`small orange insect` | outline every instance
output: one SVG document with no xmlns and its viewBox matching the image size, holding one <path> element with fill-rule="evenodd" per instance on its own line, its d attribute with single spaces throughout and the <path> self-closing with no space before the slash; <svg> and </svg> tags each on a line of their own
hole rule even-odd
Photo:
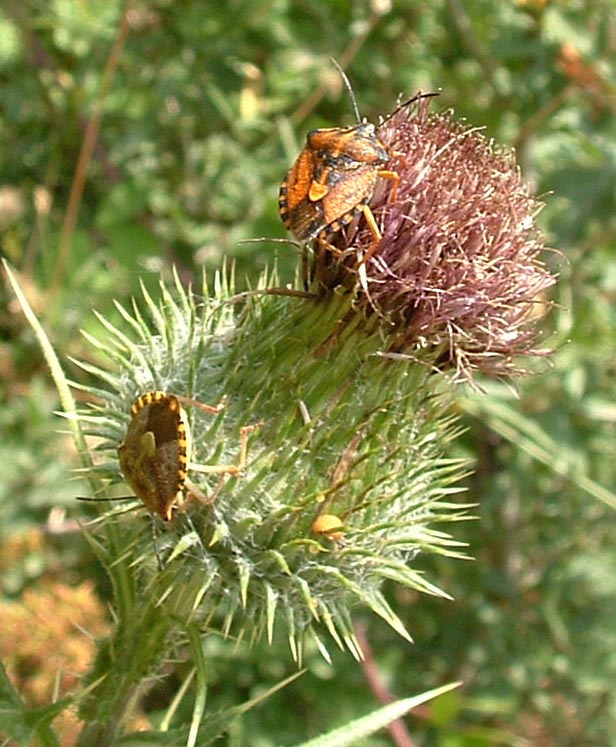
<svg viewBox="0 0 616 747">
<path fill-rule="evenodd" d="M 311 529 L 313 533 L 327 537 L 336 542 L 340 541 L 344 534 L 342 530 L 344 524 L 340 518 L 332 514 L 320 514 L 313 523 Z"/>
<path fill-rule="evenodd" d="M 399 177 L 397 172 L 383 168 L 391 158 L 387 148 L 378 138 L 373 124 L 364 121 L 354 126 L 317 129 L 308 132 L 305 146 L 282 182 L 279 192 L 279 212 L 285 227 L 300 241 L 306 243 L 317 238 L 322 248 L 327 248 L 327 238 L 348 224 L 362 211 L 373 236 L 373 243 L 360 261 L 361 266 L 372 256 L 382 236 L 369 205 L 380 177 L 394 180 L 392 199 L 395 199 Z M 340 71 L 351 95 L 352 91 L 346 75 Z"/>
<path fill-rule="evenodd" d="M 174 509 L 178 508 L 190 497 L 208 502 L 205 496 L 187 477 L 189 468 L 208 474 L 236 475 L 242 472 L 246 465 L 248 433 L 258 427 L 253 425 L 240 429 L 240 454 L 237 465 L 226 465 L 198 466 L 190 464 L 191 450 L 191 435 L 187 416 L 179 400 L 215 415 L 222 410 L 222 406 L 214 406 L 159 391 L 143 393 L 136 399 L 131 408 L 132 417 L 123 443 L 118 447 L 119 462 L 126 481 L 137 496 L 151 512 L 159 516 L 165 521 L 171 520 Z M 186 499 L 184 495 L 185 488 L 188 492 Z"/>
</svg>

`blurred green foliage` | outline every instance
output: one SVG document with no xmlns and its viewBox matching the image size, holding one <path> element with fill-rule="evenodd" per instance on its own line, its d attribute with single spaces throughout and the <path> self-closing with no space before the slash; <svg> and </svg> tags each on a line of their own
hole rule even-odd
<svg viewBox="0 0 616 747">
<path fill-rule="evenodd" d="M 546 343 L 556 348 L 552 368 L 519 383 L 517 398 L 503 385 L 489 384 L 487 397 L 501 406 L 507 418 L 475 397 L 458 450 L 476 458 L 477 472 L 469 482 L 470 499 L 477 502 L 479 520 L 459 530 L 476 562 L 426 561 L 426 572 L 455 598 L 453 602 L 413 597 L 390 589 L 393 602 L 417 641 L 411 648 L 375 619 L 364 622 L 382 679 L 398 697 L 460 678 L 463 692 L 407 721 L 417 744 L 463 747 L 487 745 L 612 745 L 616 710 L 612 686 L 616 675 L 616 534 L 611 491 L 616 487 L 616 80 L 615 76 L 616 10 L 613 1 L 361 0 L 132 2 L 125 17 L 127 38 L 120 37 L 124 3 L 59 0 L 43 3 L 6 0 L 0 11 L 0 250 L 20 273 L 31 300 L 63 356 L 91 357 L 76 331 L 93 327 L 92 308 L 113 315 L 112 299 L 126 300 L 142 282 L 151 287 L 175 263 L 186 283 L 234 261 L 240 286 L 277 261 L 284 282 L 292 280 L 299 254 L 294 244 L 239 243 L 254 237 L 284 238 L 277 212 L 277 187 L 310 128 L 353 123 L 352 105 L 329 58 L 335 57 L 348 71 L 362 115 L 374 122 L 417 89 L 442 92 L 433 107 L 450 108 L 502 144 L 515 147 L 525 176 L 547 200 L 539 220 L 555 252 L 545 260 L 561 273 Z M 80 488 L 67 480 L 68 467 L 77 461 L 52 412 L 56 398 L 33 340 L 6 288 L 0 306 L 0 442 L 0 541 L 42 524 L 52 506 L 68 506 L 72 516 L 81 513 L 70 501 Z M 371 710 L 376 703 L 361 668 L 344 653 L 330 666 L 310 655 L 306 675 L 238 722 L 228 744 L 256 747 L 296 742 Z M 293 667 L 284 641 L 250 650 L 212 639 L 211 695 L 215 705 L 236 705 L 284 677 Z M 17 597 L 37 577 L 61 573 L 67 583 L 97 574 L 76 533 L 0 567 L 3 594 Z M 71 191 L 75 192 L 78 156 L 97 110 L 102 118 L 93 153 L 82 171 L 85 179 L 74 231 L 67 222 Z M 169 702 L 184 673 L 180 667 L 147 698 L 150 714 Z M 393 744 L 386 733 L 369 745 Z"/>
</svg>

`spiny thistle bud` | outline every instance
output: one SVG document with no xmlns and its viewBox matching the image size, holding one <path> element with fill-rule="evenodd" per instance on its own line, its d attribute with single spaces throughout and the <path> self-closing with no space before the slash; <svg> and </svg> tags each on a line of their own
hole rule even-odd
<svg viewBox="0 0 616 747">
<path fill-rule="evenodd" d="M 386 578 L 429 593 L 441 593 L 412 568 L 411 560 L 419 551 L 458 555 L 457 544 L 432 525 L 461 519 L 467 507 L 447 502 L 465 466 L 442 456 L 455 431 L 442 396 L 437 396 L 427 367 L 380 357 L 381 335 L 366 335 L 366 322 L 352 313 L 350 297 L 312 300 L 267 295 L 250 298 L 239 320 L 224 286 L 213 296 L 206 290 L 201 304 L 178 283 L 173 296 L 164 288 L 160 304 L 146 297 L 155 326 L 153 330 L 141 314 L 121 310 L 129 332 L 105 324 L 109 339 L 96 345 L 112 356 L 118 373 L 87 367 L 106 381 L 105 389 L 89 389 L 102 404 L 84 418 L 111 459 L 99 468 L 116 482 L 123 478 L 136 492 L 138 516 L 115 510 L 110 514 L 122 540 L 115 550 L 129 565 L 139 588 L 148 590 L 143 601 L 179 620 L 195 620 L 252 639 L 283 624 L 298 660 L 307 634 L 327 657 L 322 630 L 360 656 L 348 612 L 358 602 L 366 604 L 404 636 L 408 635 L 380 590 Z M 144 505 L 154 517 L 156 528 L 154 548 Z M 177 486 L 189 485 L 184 497 L 173 499 Z M 195 401 L 211 405 L 206 413 Z"/>
<path fill-rule="evenodd" d="M 355 222 L 331 237 L 327 272 L 320 273 L 330 288 L 344 281 L 345 273 L 360 278 L 356 283 L 362 306 L 374 310 L 391 325 L 393 336 L 392 350 L 411 353 L 428 348 L 438 352 L 439 365 L 454 366 L 458 373 L 469 380 L 474 369 L 491 374 L 520 374 L 519 357 L 547 354 L 535 347 L 538 320 L 548 306 L 542 294 L 556 281 L 539 258 L 545 245 L 533 219 L 541 206 L 523 182 L 512 152 L 496 146 L 476 130 L 453 120 L 449 113 L 432 115 L 428 111 L 430 99 L 424 97 L 401 107 L 376 130 L 379 140 L 391 153 L 387 168 L 400 176 L 395 190 L 389 181 L 381 180 L 369 205 L 383 237 L 374 250 L 374 234 L 364 222 Z"/>
</svg>

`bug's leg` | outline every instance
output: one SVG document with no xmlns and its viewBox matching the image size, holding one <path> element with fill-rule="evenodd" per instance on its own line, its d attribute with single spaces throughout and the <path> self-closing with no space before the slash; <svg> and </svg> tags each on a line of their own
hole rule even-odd
<svg viewBox="0 0 616 747">
<path fill-rule="evenodd" d="M 367 262 L 373 255 L 380 243 L 382 236 L 375 219 L 374 215 L 368 205 L 363 205 L 363 211 L 367 223 L 373 236 L 373 240 L 370 246 L 359 262 L 357 270 L 360 285 L 374 311 L 383 319 L 388 322 L 387 318 L 372 298 L 368 286 L 369 284 L 367 270 Z"/>
<path fill-rule="evenodd" d="M 227 475 L 222 475 L 216 487 L 211 495 L 207 495 L 196 486 L 193 482 L 188 479 L 186 480 L 185 485 L 187 489 L 187 493 L 181 508 L 182 511 L 187 503 L 192 500 L 197 500 L 200 504 L 205 506 L 213 504 L 216 500 L 226 480 Z"/>
<path fill-rule="evenodd" d="M 208 496 L 189 479 L 186 479 L 184 485 L 186 491 L 185 495 L 177 498 L 174 507 L 176 511 L 184 516 L 199 544 L 205 552 L 199 533 L 195 527 L 189 514 L 186 509 L 188 505 L 191 501 L 197 501 L 200 505 L 205 506 L 211 505 L 217 498 L 221 488 L 225 480 L 225 476 L 223 476 L 212 494 Z"/>
<path fill-rule="evenodd" d="M 382 236 L 381 232 L 377 224 L 373 212 L 367 204 L 362 207 L 364 217 L 372 235 L 372 243 L 360 261 L 360 267 L 364 266 L 372 256 L 376 250 L 381 240 Z"/>
<path fill-rule="evenodd" d="M 361 275 L 361 268 L 373 255 L 381 241 L 382 235 L 370 208 L 367 204 L 362 207 L 364 217 L 373 236 L 373 240 L 368 250 L 361 259 L 360 264 L 360 277 Z M 400 179 L 398 172 L 390 170 L 380 170 L 378 176 L 392 181 L 393 183 L 388 199 L 390 203 L 395 202 L 397 198 L 398 190 Z"/>
<path fill-rule="evenodd" d="M 311 274 L 311 282 L 316 282 L 318 287 L 322 287 L 325 283 L 326 272 L 328 259 L 328 253 L 330 245 L 326 239 L 326 232 L 322 232 L 315 240 L 313 248 L 313 264 Z"/>
<path fill-rule="evenodd" d="M 221 402 L 218 405 L 212 406 L 194 399 L 180 395 L 174 395 L 181 403 L 189 406 L 193 406 L 203 411 L 213 415 L 218 414 L 226 407 L 226 398 L 223 398 Z"/>
<path fill-rule="evenodd" d="M 185 485 L 187 489 L 187 493 L 185 498 L 178 508 L 183 509 L 187 502 L 194 499 L 205 505 L 215 502 L 225 481 L 227 476 L 235 476 L 242 473 L 246 466 L 248 446 L 248 437 L 251 432 L 259 428 L 263 424 L 260 423 L 248 426 L 245 426 L 240 429 L 240 449 L 238 457 L 238 461 L 236 465 L 202 465 L 190 464 L 188 469 L 205 474 L 220 474 L 221 478 L 215 490 L 210 496 L 207 496 L 190 480 L 186 478 Z"/>
<path fill-rule="evenodd" d="M 159 534 L 155 520 L 154 515 L 150 514 L 150 521 L 152 536 L 152 544 L 154 551 L 157 563 L 158 571 L 161 572 L 165 569 L 165 564 L 161 555 L 160 554 L 157 542 Z"/>
<path fill-rule="evenodd" d="M 337 275 L 337 265 L 331 261 L 333 257 L 343 257 L 345 254 L 345 250 L 340 249 L 328 241 L 328 237 L 336 232 L 323 231 L 315 240 L 312 282 L 316 281 L 318 288 L 323 289 L 325 288 L 330 289 L 338 282 L 333 282 Z M 333 271 L 333 277 L 330 276 Z"/>
<path fill-rule="evenodd" d="M 397 199 L 400 180 L 400 176 L 398 172 L 391 170 L 380 170 L 378 173 L 379 177 L 392 181 L 393 183 L 388 200 L 388 202 L 392 203 L 396 201 Z"/>
<path fill-rule="evenodd" d="M 320 233 L 314 241 L 313 248 L 313 260 L 310 275 L 310 280 L 311 284 L 316 284 L 317 288 L 322 288 L 326 286 L 326 280 L 327 268 L 329 260 L 329 252 L 334 249 L 327 240 L 327 230 Z"/>
<path fill-rule="evenodd" d="M 193 500 L 197 500 L 201 503 L 210 503 L 211 501 L 205 493 L 199 488 L 187 477 L 184 484 L 186 489 L 186 493 L 181 500 L 177 500 L 176 505 L 178 510 L 182 510 L 188 501 Z"/>
<path fill-rule="evenodd" d="M 302 281 L 304 290 L 307 292 L 309 291 L 310 285 L 313 278 L 309 269 L 308 244 L 304 243 L 302 246 L 301 255 Z"/>
<path fill-rule="evenodd" d="M 240 428 L 240 450 L 237 464 L 231 470 L 230 474 L 237 474 L 243 472 L 246 466 L 248 449 L 248 437 L 250 433 L 260 428 L 263 423 L 258 423 Z"/>
<path fill-rule="evenodd" d="M 261 423 L 248 426 L 245 426 L 240 429 L 240 448 L 237 465 L 207 465 L 189 464 L 189 469 L 198 472 L 205 474 L 238 475 L 244 470 L 246 466 L 248 446 L 248 437 L 251 432 L 259 428 L 262 424 Z"/>
<path fill-rule="evenodd" d="M 372 234 L 373 238 L 371 245 L 360 260 L 358 267 L 358 273 L 360 284 L 373 307 L 376 308 L 370 297 L 368 286 L 368 279 L 366 267 L 367 262 L 375 252 L 381 240 L 382 236 L 370 207 L 366 203 L 363 207 L 364 216 Z"/>
<path fill-rule="evenodd" d="M 206 474 L 222 474 L 223 478 L 211 496 L 206 496 L 190 479 L 186 478 L 185 483 L 187 493 L 184 499 L 176 503 L 178 509 L 183 509 L 187 502 L 191 500 L 197 500 L 201 503 L 206 505 L 214 502 L 224 481 L 224 476 L 230 475 L 233 476 L 240 474 L 246 468 L 248 445 L 248 437 L 250 433 L 260 427 L 261 423 L 248 426 L 245 426 L 240 429 L 240 448 L 237 465 L 208 465 L 188 464 L 190 470 Z"/>
</svg>

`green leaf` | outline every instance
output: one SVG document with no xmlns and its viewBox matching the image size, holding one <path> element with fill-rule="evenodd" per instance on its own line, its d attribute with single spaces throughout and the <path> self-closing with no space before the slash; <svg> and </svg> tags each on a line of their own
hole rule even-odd
<svg viewBox="0 0 616 747">
<path fill-rule="evenodd" d="M 432 690 L 420 695 L 397 701 L 381 708 L 368 715 L 355 720 L 326 734 L 298 745 L 295 747 L 345 747 L 355 745 L 358 740 L 366 737 L 385 727 L 393 721 L 401 717 L 414 708 L 455 688 L 459 687 L 461 683 L 457 682 Z"/>
</svg>

